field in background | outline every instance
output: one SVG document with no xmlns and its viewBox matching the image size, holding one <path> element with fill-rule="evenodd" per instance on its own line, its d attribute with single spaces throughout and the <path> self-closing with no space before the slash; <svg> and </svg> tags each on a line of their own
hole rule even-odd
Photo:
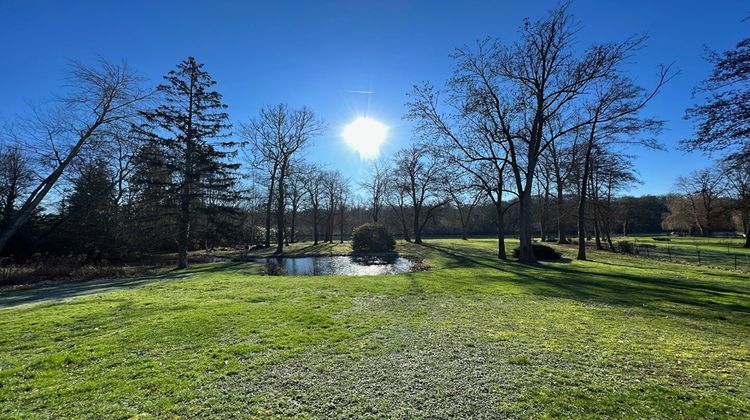
<svg viewBox="0 0 750 420">
<path fill-rule="evenodd" d="M 750 272 L 750 249 L 743 248 L 744 238 L 730 238 L 712 237 L 708 238 L 698 237 L 657 236 L 650 237 L 639 236 L 613 238 L 613 242 L 627 241 L 633 244 L 637 256 L 668 261 Z"/>
<path fill-rule="evenodd" d="M 517 416 L 586 417 L 750 417 L 750 282 L 746 274 L 593 251 L 588 262 L 573 261 L 574 247 L 561 247 L 565 260 L 532 267 L 496 260 L 494 239 L 478 240 L 429 240 L 424 247 L 399 242 L 399 252 L 425 257 L 433 270 L 399 275 L 367 277 L 274 277 L 260 275 L 261 266 L 251 263 L 215 263 L 157 276 L 61 285 L 0 294 L 0 418 L 59 417 L 284 416 L 341 417 L 467 417 L 480 412 L 489 417 Z"/>
</svg>

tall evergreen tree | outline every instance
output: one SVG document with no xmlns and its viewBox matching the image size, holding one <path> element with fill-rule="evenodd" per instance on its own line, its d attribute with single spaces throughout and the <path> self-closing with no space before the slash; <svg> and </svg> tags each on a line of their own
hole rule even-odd
<svg viewBox="0 0 750 420">
<path fill-rule="evenodd" d="M 137 250 L 153 252 L 160 251 L 165 251 L 173 247 L 176 230 L 177 198 L 170 190 L 172 183 L 172 172 L 165 167 L 165 154 L 160 145 L 154 142 L 148 142 L 140 148 L 135 158 L 137 164 L 130 180 L 131 198 L 126 206 L 131 235 L 128 240 L 128 244 Z"/>
<path fill-rule="evenodd" d="M 147 122 L 139 128 L 148 140 L 157 144 L 164 152 L 164 167 L 172 173 L 169 190 L 178 197 L 178 268 L 185 268 L 189 265 L 187 256 L 191 243 L 191 221 L 195 218 L 194 209 L 210 194 L 214 200 L 232 201 L 237 193 L 235 189 L 237 164 L 228 162 L 236 153 L 233 149 L 238 144 L 227 140 L 231 126 L 228 122 L 228 115 L 220 93 L 212 89 L 216 83 L 193 57 L 189 57 L 165 76 L 165 83 L 158 87 L 164 102 L 152 111 L 143 113 Z"/>
</svg>

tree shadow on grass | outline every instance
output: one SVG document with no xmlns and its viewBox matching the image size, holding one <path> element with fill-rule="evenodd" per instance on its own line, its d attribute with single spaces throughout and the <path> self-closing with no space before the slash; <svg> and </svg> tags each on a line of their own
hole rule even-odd
<svg viewBox="0 0 750 420">
<path fill-rule="evenodd" d="M 506 260 L 500 260 L 495 257 L 494 260 L 488 258 L 487 252 L 475 247 L 467 246 L 462 246 L 448 247 L 422 243 L 424 247 L 438 252 L 447 258 L 447 263 L 443 264 L 443 268 L 451 269 L 452 268 L 466 268 L 472 266 L 480 266 L 499 270 L 502 268 L 497 264 L 514 262 Z"/>
<path fill-rule="evenodd" d="M 735 278 L 731 273 L 718 272 L 707 275 L 711 280 L 678 278 L 686 274 L 671 267 L 659 267 L 663 270 L 659 275 L 646 271 L 642 273 L 629 271 L 640 267 L 633 265 L 617 264 L 610 266 L 603 262 L 591 262 L 589 266 L 546 262 L 542 264 L 530 266 L 511 261 L 498 260 L 490 251 L 479 248 L 464 246 L 449 247 L 432 245 L 424 245 L 448 257 L 446 268 L 484 267 L 514 275 L 508 279 L 529 293 L 542 296 L 623 306 L 643 307 L 647 305 L 655 310 L 672 314 L 707 319 L 724 319 L 733 313 L 737 314 L 744 324 L 750 323 L 746 316 L 750 313 L 750 282 L 746 284 L 731 280 Z"/>
</svg>

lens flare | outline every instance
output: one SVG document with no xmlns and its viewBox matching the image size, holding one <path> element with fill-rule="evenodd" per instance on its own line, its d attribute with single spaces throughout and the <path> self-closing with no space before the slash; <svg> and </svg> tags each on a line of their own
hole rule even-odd
<svg viewBox="0 0 750 420">
<path fill-rule="evenodd" d="M 377 157 L 379 153 L 380 147 L 385 141 L 388 133 L 388 127 L 376 120 L 366 117 L 358 117 L 346 126 L 343 130 L 342 135 L 349 146 L 353 149 L 364 159 L 373 159 Z"/>
</svg>

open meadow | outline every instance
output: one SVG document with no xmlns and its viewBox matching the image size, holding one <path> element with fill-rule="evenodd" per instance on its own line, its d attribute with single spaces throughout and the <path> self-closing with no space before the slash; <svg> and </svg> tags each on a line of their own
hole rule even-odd
<svg viewBox="0 0 750 420">
<path fill-rule="evenodd" d="M 750 278 L 744 273 L 671 263 L 602 252 L 591 252 L 592 261 L 573 261 L 574 248 L 560 247 L 564 260 L 531 266 L 495 259 L 494 240 L 429 240 L 422 246 L 398 242 L 399 253 L 424 257 L 431 270 L 405 274 L 355 277 L 331 276 L 263 276 L 260 264 L 233 262 L 206 264 L 160 276 L 75 283 L 0 293 L 0 418 L 225 416 L 392 417 L 652 417 L 745 417 L 750 415 Z M 344 244 L 327 248 L 328 252 L 344 251 Z"/>
</svg>

